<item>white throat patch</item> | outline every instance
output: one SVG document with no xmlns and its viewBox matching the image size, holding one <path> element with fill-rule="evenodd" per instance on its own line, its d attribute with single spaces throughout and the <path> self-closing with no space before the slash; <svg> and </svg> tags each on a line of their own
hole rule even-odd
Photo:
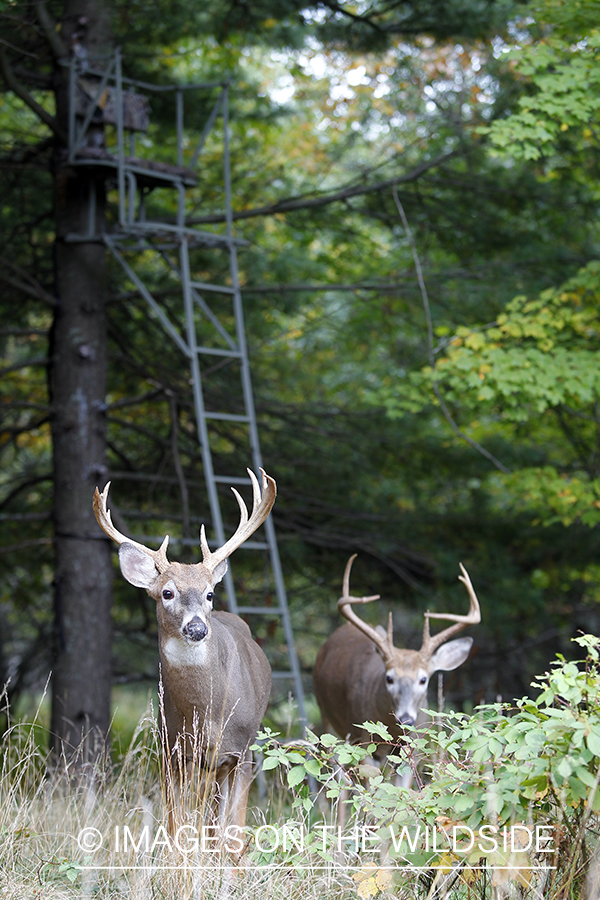
<svg viewBox="0 0 600 900">
<path fill-rule="evenodd" d="M 187 666 L 203 666 L 206 662 L 208 651 L 208 644 L 206 639 L 198 642 L 189 642 L 173 637 L 169 637 L 162 647 L 162 652 L 167 662 L 174 667 Z"/>
</svg>

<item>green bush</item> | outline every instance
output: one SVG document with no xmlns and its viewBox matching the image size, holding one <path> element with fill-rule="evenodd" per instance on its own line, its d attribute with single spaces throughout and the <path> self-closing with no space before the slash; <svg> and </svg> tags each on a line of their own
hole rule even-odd
<svg viewBox="0 0 600 900">
<path fill-rule="evenodd" d="M 459 891 L 478 885 L 477 897 L 516 881 L 526 896 L 562 897 L 579 888 L 589 875 L 589 860 L 595 849 L 600 803 L 600 702 L 599 639 L 587 634 L 574 640 L 585 653 L 585 659 L 577 663 L 559 657 L 532 687 L 538 691 L 537 697 L 477 707 L 472 714 L 430 712 L 432 724 L 425 734 L 412 728 L 406 742 L 393 748 L 384 772 L 369 764 L 368 757 L 391 737 L 380 723 L 365 723 L 365 745 L 352 746 L 327 733 L 318 738 L 310 732 L 306 741 L 282 745 L 271 732 L 262 735 L 263 769 L 284 768 L 287 786 L 294 791 L 293 807 L 315 817 L 317 796 L 307 788 L 309 776 L 319 787 L 319 794 L 348 805 L 351 814 L 343 840 L 333 826 L 326 845 L 323 827 L 313 841 L 313 849 L 330 860 L 341 851 L 346 862 L 364 862 L 361 854 L 379 844 L 388 868 L 400 879 L 416 873 L 429 892 L 433 882 L 448 878 Z M 393 778 L 409 766 L 415 771 L 414 788 L 398 787 Z M 359 894 L 372 896 L 382 890 L 374 875 Z M 369 839 L 352 843 L 352 836 L 366 831 Z"/>
</svg>

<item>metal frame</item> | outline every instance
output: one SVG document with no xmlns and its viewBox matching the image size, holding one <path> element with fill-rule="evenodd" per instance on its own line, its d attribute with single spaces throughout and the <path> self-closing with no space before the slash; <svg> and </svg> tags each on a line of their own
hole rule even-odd
<svg viewBox="0 0 600 900">
<path fill-rule="evenodd" d="M 228 81 L 171 87 L 156 86 L 122 77 L 121 56 L 118 52 L 104 71 L 85 69 L 85 75 L 99 78 L 96 101 L 108 86 L 114 87 L 116 100 L 116 153 L 98 158 L 86 158 L 84 141 L 94 113 L 94 100 L 82 121 L 77 120 L 75 105 L 78 60 L 72 61 L 70 78 L 69 163 L 74 166 L 101 166 L 112 171 L 118 190 L 118 228 L 109 234 L 93 235 L 93 217 L 89 222 L 87 234 L 67 236 L 72 241 L 102 240 L 139 292 L 190 365 L 195 415 L 214 534 L 213 546 L 221 546 L 226 540 L 217 484 L 249 484 L 249 478 L 214 473 L 209 421 L 221 419 L 246 423 L 248 430 L 248 441 L 253 470 L 257 471 L 262 465 L 262 461 L 244 323 L 243 305 L 238 272 L 237 247 L 245 245 L 233 233 Z M 186 187 L 195 182 L 191 169 L 184 169 L 184 92 L 221 88 L 191 159 L 190 167 L 196 167 L 207 137 L 221 117 L 223 127 L 223 169 L 226 226 L 225 233 L 207 232 L 186 226 Z M 146 92 L 172 90 L 175 94 L 177 149 L 176 164 L 157 170 L 134 158 L 134 134 L 125 129 L 123 103 L 124 85 Z M 246 541 L 245 548 L 267 552 L 277 599 L 277 607 L 239 606 L 230 568 L 224 579 L 228 605 L 231 612 L 260 616 L 280 617 L 287 646 L 289 671 L 273 672 L 275 678 L 292 680 L 302 726 L 306 724 L 303 686 L 295 648 L 286 593 L 273 521 L 270 516 L 265 523 L 265 541 Z M 200 362 L 201 355 L 219 356 L 238 360 L 241 368 L 241 387 L 244 415 L 205 409 Z M 150 250 L 156 253 L 181 281 L 185 340 L 124 254 Z M 218 247 L 229 253 L 229 285 L 194 280 L 190 260 L 190 246 Z M 144 199 L 148 185 L 169 187 L 178 192 L 177 224 L 147 220 Z M 235 336 L 231 335 L 205 297 L 213 292 L 231 295 L 235 324 Z M 194 313 L 197 307 L 202 311 L 204 321 L 217 331 L 225 348 L 205 346 L 198 331 Z M 168 251 L 178 253 L 179 266 L 175 264 Z M 129 136 L 129 153 L 125 148 Z"/>
</svg>

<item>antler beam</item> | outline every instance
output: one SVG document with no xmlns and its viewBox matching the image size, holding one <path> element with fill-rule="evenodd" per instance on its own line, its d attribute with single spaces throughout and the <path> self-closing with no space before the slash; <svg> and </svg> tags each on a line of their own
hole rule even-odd
<svg viewBox="0 0 600 900">
<path fill-rule="evenodd" d="M 380 599 L 380 595 L 357 597 L 351 596 L 349 592 L 349 581 L 352 564 L 358 554 L 354 554 L 348 559 L 343 579 L 343 595 L 337 602 L 338 609 L 342 615 L 375 643 L 380 648 L 385 662 L 390 660 L 393 652 L 392 616 L 389 617 L 387 634 L 384 638 L 380 633 L 358 617 L 351 608 L 351 604 L 364 604 Z"/>
<path fill-rule="evenodd" d="M 469 576 L 464 566 L 460 563 L 462 574 L 459 578 L 465 585 L 469 594 L 470 606 L 468 614 L 464 615 L 426 612 L 421 652 L 427 656 L 431 656 L 435 651 L 439 647 L 455 634 L 471 624 L 478 624 L 481 620 L 480 606 Z M 432 636 L 430 635 L 429 622 L 431 618 L 448 620 L 457 623 Z"/>
<path fill-rule="evenodd" d="M 240 509 L 240 522 L 233 536 L 220 548 L 211 552 L 206 537 L 204 524 L 201 529 L 200 539 L 203 556 L 203 563 L 211 572 L 227 558 L 256 531 L 269 515 L 275 501 L 277 492 L 275 480 L 266 474 L 261 467 L 260 472 L 262 476 L 262 495 L 256 476 L 251 470 L 247 469 L 253 488 L 253 508 L 250 517 L 245 503 L 236 489 L 232 488 Z"/>
<path fill-rule="evenodd" d="M 107 483 L 101 494 L 96 486 L 93 501 L 93 509 L 99 525 L 106 534 L 119 545 L 126 542 L 135 546 L 153 559 L 156 568 L 159 573 L 163 573 L 170 565 L 166 552 L 170 536 L 166 535 L 159 549 L 155 551 L 135 541 L 119 532 L 112 523 L 111 514 L 107 507 L 108 494 L 111 482 Z"/>
</svg>

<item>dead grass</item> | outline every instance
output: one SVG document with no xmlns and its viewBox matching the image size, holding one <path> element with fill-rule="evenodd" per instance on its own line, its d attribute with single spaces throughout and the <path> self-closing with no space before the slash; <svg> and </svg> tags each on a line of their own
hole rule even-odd
<svg viewBox="0 0 600 900">
<path fill-rule="evenodd" d="M 210 830 L 204 847 L 187 839 L 201 836 L 211 798 L 202 796 L 188 815 L 183 836 L 178 846 L 168 833 L 165 802 L 160 785 L 160 756 L 156 717 L 150 708 L 140 721 L 128 747 L 118 765 L 107 760 L 80 771 L 77 777 L 67 777 L 59 767 L 51 767 L 45 750 L 48 734 L 36 720 L 12 725 L 2 740 L 0 763 L 0 896 L 5 900 L 66 900 L 72 898 L 107 900 L 209 900 L 235 896 L 250 900 L 340 900 L 355 898 L 452 898 L 458 900 L 521 898 L 528 900 L 559 900 L 545 893 L 544 885 L 510 882 L 493 888 L 489 878 L 474 879 L 465 873 L 388 873 L 375 858 L 346 858 L 347 868 L 310 845 L 284 853 L 281 845 L 271 850 L 277 832 L 293 820 L 306 835 L 323 819 L 316 811 L 303 817 L 291 807 L 290 790 L 270 772 L 265 797 L 259 798 L 257 788 L 248 815 L 247 841 L 238 869 L 232 869 L 232 857 L 216 843 Z M 589 896 L 598 898 L 597 867 L 591 866 Z"/>
</svg>

